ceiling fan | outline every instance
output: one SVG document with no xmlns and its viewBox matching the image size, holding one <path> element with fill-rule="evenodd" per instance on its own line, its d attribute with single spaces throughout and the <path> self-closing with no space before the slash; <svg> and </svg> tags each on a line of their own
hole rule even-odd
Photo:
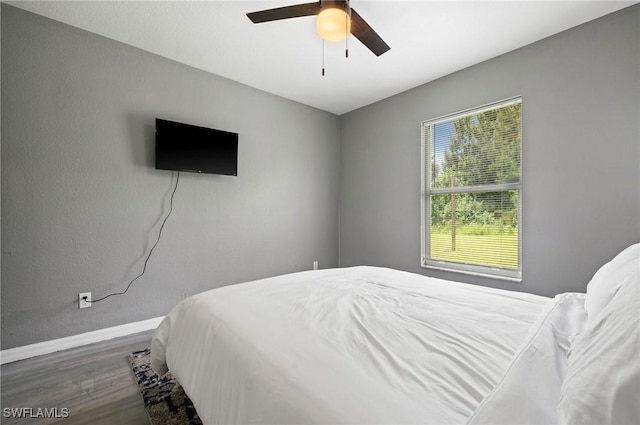
<svg viewBox="0 0 640 425">
<path fill-rule="evenodd" d="M 260 23 L 307 16 L 318 15 L 316 27 L 318 33 L 323 40 L 332 41 L 339 41 L 345 39 L 350 32 L 372 52 L 377 56 L 379 56 L 391 49 L 384 41 L 349 4 L 349 0 L 343 1 L 321 1 L 282 7 L 247 13 L 250 20 L 254 23 Z"/>
</svg>

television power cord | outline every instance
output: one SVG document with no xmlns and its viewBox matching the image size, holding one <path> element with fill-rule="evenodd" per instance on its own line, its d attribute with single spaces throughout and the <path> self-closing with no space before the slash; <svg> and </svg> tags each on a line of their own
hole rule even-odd
<svg viewBox="0 0 640 425">
<path fill-rule="evenodd" d="M 131 280 L 124 291 L 110 294 L 98 299 L 89 301 L 86 296 L 84 299 L 87 303 L 91 304 L 99 302 L 104 300 L 110 297 L 125 294 L 129 290 L 133 283 L 144 275 L 146 271 L 149 260 L 151 256 L 159 242 L 161 238 L 164 227 L 173 210 L 173 204 L 174 196 L 177 190 L 180 176 L 180 172 L 178 170 L 175 185 L 171 194 L 170 201 L 170 207 L 169 211 L 166 216 L 162 222 L 157 238 L 154 244 L 150 250 L 144 262 L 142 272 Z"/>
</svg>

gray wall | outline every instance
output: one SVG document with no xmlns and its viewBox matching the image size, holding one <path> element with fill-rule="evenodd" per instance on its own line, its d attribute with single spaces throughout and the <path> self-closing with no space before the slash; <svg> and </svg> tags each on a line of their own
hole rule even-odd
<svg viewBox="0 0 640 425">
<path fill-rule="evenodd" d="M 345 266 L 360 264 L 388 266 L 449 279 L 547 295 L 568 291 L 583 291 L 595 270 L 623 248 L 640 240 L 640 5 L 626 9 L 345 115 L 341 117 L 340 265 Z M 523 101 L 523 280 L 520 284 L 423 269 L 420 264 L 420 123 L 424 120 L 510 97 L 521 94 Z"/>
<path fill-rule="evenodd" d="M 324 267 L 337 266 L 339 118 L 334 115 L 292 102 L 45 18 L 2 4 L 2 264 L 2 349 L 9 348 L 164 315 L 178 301 L 187 295 L 222 285 L 311 268 L 315 259 Z M 157 235 L 161 219 L 168 211 L 173 172 L 154 169 L 154 119 L 158 117 L 239 132 L 239 177 L 181 174 L 172 214 L 146 272 L 124 296 L 113 297 L 88 309 L 77 309 L 78 292 L 92 291 L 94 298 L 125 289 L 126 283 L 141 271 L 144 258 Z"/>
</svg>

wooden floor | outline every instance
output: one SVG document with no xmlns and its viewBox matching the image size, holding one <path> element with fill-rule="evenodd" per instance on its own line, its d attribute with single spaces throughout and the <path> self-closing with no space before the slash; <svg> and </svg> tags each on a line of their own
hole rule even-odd
<svg viewBox="0 0 640 425">
<path fill-rule="evenodd" d="M 138 387 L 129 365 L 127 355 L 131 352 L 149 347 L 152 331 L 141 333 L 3 365 L 0 369 L 1 381 L 1 402 L 0 423 L 5 424 L 15 424 L 24 425 L 33 423 L 41 425 L 59 422 L 66 425 L 88 424 L 107 425 L 129 424 L 134 425 L 148 425 L 149 423 Z M 68 418 L 60 419 L 24 418 L 6 418 L 7 408 L 31 408 L 34 416 L 38 409 L 50 409 L 57 408 L 61 415 L 63 408 L 68 409 Z"/>
</svg>

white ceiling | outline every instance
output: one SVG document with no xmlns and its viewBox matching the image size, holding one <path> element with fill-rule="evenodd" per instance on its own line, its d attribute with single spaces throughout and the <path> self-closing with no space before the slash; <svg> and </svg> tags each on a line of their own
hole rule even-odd
<svg viewBox="0 0 640 425">
<path fill-rule="evenodd" d="M 6 1 L 12 5 L 63 22 L 265 91 L 340 115 L 520 47 L 638 2 L 629 1 L 411 1 L 351 0 L 351 5 L 392 48 L 388 52 L 377 58 L 355 38 L 349 37 L 349 59 L 344 57 L 344 42 L 325 44 L 326 76 L 322 76 L 322 42 L 315 32 L 315 17 L 298 18 L 254 25 L 246 16 L 247 12 L 313 1 L 237 1 Z"/>
</svg>

